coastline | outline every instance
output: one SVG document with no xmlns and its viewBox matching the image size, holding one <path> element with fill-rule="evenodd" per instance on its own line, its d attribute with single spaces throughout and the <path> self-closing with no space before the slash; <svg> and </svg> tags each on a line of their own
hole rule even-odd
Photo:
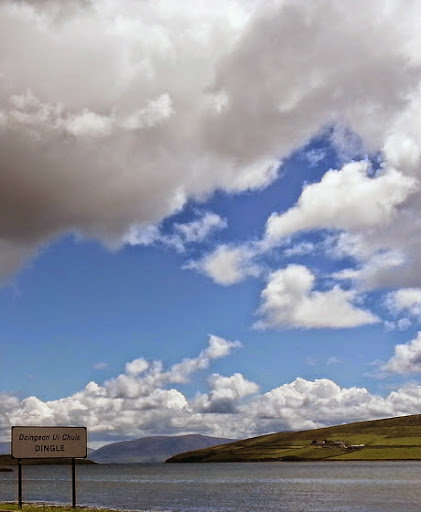
<svg viewBox="0 0 421 512">
<path fill-rule="evenodd" d="M 22 507 L 22 511 L 27 512 L 74 512 L 74 510 L 71 506 L 59 505 L 42 502 L 38 502 L 34 503 L 24 503 Z M 91 507 L 77 506 L 76 510 L 80 512 L 121 512 L 121 510 L 98 507 Z M 5 502 L 0 502 L 0 512 L 5 512 L 18 511 L 19 509 L 17 503 Z"/>
</svg>

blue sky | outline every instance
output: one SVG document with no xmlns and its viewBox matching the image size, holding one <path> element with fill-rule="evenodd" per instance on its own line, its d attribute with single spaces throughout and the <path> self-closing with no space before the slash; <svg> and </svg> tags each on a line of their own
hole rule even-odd
<svg viewBox="0 0 421 512">
<path fill-rule="evenodd" d="M 218 285 L 202 274 L 183 268 L 186 261 L 223 243 L 243 243 L 251 236 L 258 238 L 267 217 L 274 211 L 281 211 L 295 204 L 304 178 L 312 181 L 320 178 L 320 168 L 311 168 L 309 174 L 305 153 L 312 149 L 311 145 L 294 155 L 284 163 L 281 177 L 262 191 L 234 196 L 218 193 L 201 203 L 196 202 L 166 221 L 164 233 L 171 234 L 174 223 L 187 223 L 197 218 L 197 212 L 212 211 L 227 220 L 227 228 L 181 253 L 173 249 L 156 245 L 128 247 L 113 252 L 95 242 L 66 236 L 48 246 L 2 289 L 2 344 L 7 375 L 2 375 L 1 388 L 24 397 L 32 393 L 45 400 L 56 399 L 80 389 L 88 380 L 105 380 L 119 373 L 127 362 L 140 356 L 162 360 L 168 366 L 201 350 L 209 333 L 243 341 L 244 347 L 228 358 L 215 364 L 214 370 L 226 373 L 240 372 L 257 380 L 265 391 L 297 377 L 312 378 L 329 377 L 345 387 L 358 382 L 378 389 L 378 382 L 362 376 L 371 369 L 367 365 L 377 358 L 389 359 L 395 342 L 408 337 L 408 332 L 386 331 L 383 325 L 358 327 L 354 329 L 272 329 L 257 331 L 252 329 L 264 280 L 259 277 L 227 287 Z M 266 262 L 274 269 L 291 263 L 309 265 L 322 274 L 333 272 L 343 267 L 343 261 L 328 261 L 316 254 L 286 257 L 279 250 Z M 315 239 L 314 233 L 300 237 L 300 243 Z M 373 310 L 389 318 L 376 302 Z M 193 394 L 200 381 L 186 389 Z M 331 159 L 326 167 L 334 166 L 338 160 Z"/>
<path fill-rule="evenodd" d="M 12 424 L 87 425 L 94 445 L 148 435 L 196 432 L 227 437 L 245 437 L 278 430 L 311 428 L 343 422 L 417 413 L 421 410 L 421 337 L 419 333 L 421 306 L 419 198 L 421 58 L 413 12 L 400 13 L 397 3 L 370 2 L 366 13 L 355 13 L 350 2 L 286 3 L 250 2 L 181 3 L 175 12 L 163 3 L 96 1 L 40 4 L 28 0 L 19 4 L 5 1 L 0 8 L 0 31 L 11 44 L 0 56 L 0 169 L 5 185 L 0 193 L 0 368 L 0 437 L 6 441 Z M 381 12 L 381 21 L 374 27 L 372 14 Z"/>
</svg>

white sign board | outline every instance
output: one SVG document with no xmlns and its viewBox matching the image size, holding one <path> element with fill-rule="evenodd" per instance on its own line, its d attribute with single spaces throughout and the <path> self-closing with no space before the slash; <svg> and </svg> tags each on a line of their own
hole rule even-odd
<svg viewBox="0 0 421 512">
<path fill-rule="evenodd" d="M 14 426 L 12 429 L 12 457 L 17 459 L 32 458 L 85 458 L 87 455 L 87 432 L 86 427 L 42 427 L 20 426 Z"/>
</svg>

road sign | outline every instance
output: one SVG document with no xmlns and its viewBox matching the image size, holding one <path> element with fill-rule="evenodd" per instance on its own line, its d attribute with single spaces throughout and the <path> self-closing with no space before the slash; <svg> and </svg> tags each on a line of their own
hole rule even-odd
<svg viewBox="0 0 421 512">
<path fill-rule="evenodd" d="M 48 427 L 14 426 L 12 429 L 12 457 L 17 459 L 36 458 L 85 458 L 87 455 L 87 432 L 86 427 Z"/>
</svg>

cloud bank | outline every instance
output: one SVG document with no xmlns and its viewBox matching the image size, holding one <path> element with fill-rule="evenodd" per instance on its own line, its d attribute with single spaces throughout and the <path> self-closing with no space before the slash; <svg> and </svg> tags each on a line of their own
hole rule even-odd
<svg viewBox="0 0 421 512">
<path fill-rule="evenodd" d="M 299 378 L 263 393 L 259 391 L 259 385 L 237 372 L 229 376 L 212 373 L 207 378 L 208 390 L 189 397 L 177 388 L 191 379 L 195 373 L 207 371 L 214 360 L 228 356 L 242 344 L 211 335 L 207 347 L 196 357 L 186 359 L 166 369 L 160 361 L 151 362 L 141 358 L 128 362 L 123 373 L 101 384 L 90 382 L 80 391 L 70 396 L 50 401 L 43 401 L 33 395 L 23 399 L 5 394 L 0 396 L 0 439 L 9 440 L 11 425 L 87 425 L 92 445 L 158 434 L 169 435 L 193 433 L 239 438 L 284 430 L 310 429 L 340 423 L 417 413 L 421 407 L 421 385 L 408 384 L 383 397 L 370 393 L 366 388 L 358 387 L 344 388 L 327 378 L 311 381 Z M 410 371 L 421 371 L 420 364 L 412 357 L 421 351 L 419 337 L 405 346 L 397 346 L 395 354 L 389 363 L 389 370 L 408 372 L 408 364 L 412 364 Z M 337 362 L 336 357 L 325 364 Z"/>
</svg>

